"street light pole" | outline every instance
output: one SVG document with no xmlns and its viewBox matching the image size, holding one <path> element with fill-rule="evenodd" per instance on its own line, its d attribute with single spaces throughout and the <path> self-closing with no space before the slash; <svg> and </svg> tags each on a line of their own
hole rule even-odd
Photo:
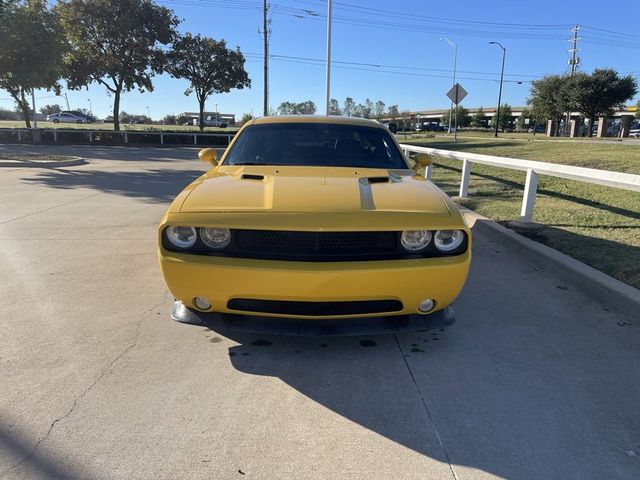
<svg viewBox="0 0 640 480">
<path fill-rule="evenodd" d="M 453 76 L 452 81 L 452 88 L 455 86 L 456 82 L 457 53 L 457 44 L 456 44 L 447 38 L 440 38 L 440 41 L 444 41 L 448 43 L 454 50 Z M 452 133 L 451 132 L 451 126 L 452 120 L 454 116 L 454 104 L 452 100 L 451 102 L 450 113 L 448 129 L 448 134 Z M 457 109 L 456 107 L 455 116 L 455 128 L 457 133 Z"/>
<path fill-rule="evenodd" d="M 327 0 L 327 42 L 326 65 L 326 96 L 325 115 L 329 116 L 330 100 L 330 79 L 331 57 L 331 33 L 332 11 L 332 0 Z"/>
<path fill-rule="evenodd" d="M 89 106 L 89 112 L 92 116 L 92 105 L 90 97 L 88 100 Z"/>
<path fill-rule="evenodd" d="M 504 70 L 505 59 L 506 53 L 506 48 L 502 46 L 499 42 L 493 42 L 493 41 L 488 44 L 494 44 L 499 46 L 503 50 L 502 63 L 500 82 L 499 91 L 498 104 L 497 108 L 495 126 L 495 130 L 494 137 L 498 138 L 498 131 L 500 118 L 500 114 L 501 98 L 503 82 Z"/>
</svg>

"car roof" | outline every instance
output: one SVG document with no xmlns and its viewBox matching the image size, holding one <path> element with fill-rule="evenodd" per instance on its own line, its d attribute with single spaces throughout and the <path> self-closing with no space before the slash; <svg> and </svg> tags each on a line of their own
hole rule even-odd
<svg viewBox="0 0 640 480">
<path fill-rule="evenodd" d="M 293 123 L 307 124 L 312 123 L 334 124 L 360 126 L 375 127 L 382 128 L 380 124 L 375 120 L 354 117 L 336 116 L 306 115 L 287 115 L 285 116 L 270 116 L 257 118 L 251 121 L 250 124 L 260 125 L 264 124 Z"/>
</svg>

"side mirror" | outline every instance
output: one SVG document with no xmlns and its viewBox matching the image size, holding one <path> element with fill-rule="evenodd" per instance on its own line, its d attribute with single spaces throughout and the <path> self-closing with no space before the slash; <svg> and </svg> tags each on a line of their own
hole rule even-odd
<svg viewBox="0 0 640 480">
<path fill-rule="evenodd" d="M 214 167 L 217 166 L 217 150 L 214 148 L 207 148 L 199 150 L 198 157 L 202 162 L 209 163 Z"/>
<path fill-rule="evenodd" d="M 428 154 L 424 153 L 416 153 L 414 157 L 415 163 L 418 166 L 423 167 L 427 167 L 432 165 L 432 159 Z"/>
</svg>

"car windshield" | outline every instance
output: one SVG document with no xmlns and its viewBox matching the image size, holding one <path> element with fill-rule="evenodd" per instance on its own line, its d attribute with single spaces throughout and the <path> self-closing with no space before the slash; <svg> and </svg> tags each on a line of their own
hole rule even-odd
<svg viewBox="0 0 640 480">
<path fill-rule="evenodd" d="M 240 135 L 226 157 L 224 165 L 257 165 L 350 167 L 396 169 L 408 169 L 407 164 L 388 131 L 382 128 L 352 125 L 313 123 L 276 123 L 252 125 L 245 129 Z"/>
</svg>

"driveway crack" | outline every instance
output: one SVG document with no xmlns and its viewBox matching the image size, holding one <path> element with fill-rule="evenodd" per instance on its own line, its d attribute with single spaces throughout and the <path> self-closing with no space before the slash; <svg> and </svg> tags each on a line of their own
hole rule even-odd
<svg viewBox="0 0 640 480">
<path fill-rule="evenodd" d="M 458 480 L 458 478 L 451 462 L 450 457 L 433 419 L 432 415 L 425 398 L 416 380 L 412 370 L 406 358 L 405 353 L 402 348 L 396 334 L 394 332 L 393 336 L 407 370 L 418 394 L 429 421 L 434 432 L 452 475 L 453 479 Z"/>
<path fill-rule="evenodd" d="M 155 310 L 166 301 L 167 295 L 166 291 L 162 301 L 142 313 L 142 317 L 136 324 L 134 334 L 130 344 L 124 350 L 108 363 L 106 367 L 102 369 L 100 373 L 92 383 L 77 397 L 73 400 L 73 404 L 65 414 L 53 420 L 47 431 L 35 444 L 32 450 L 27 456 L 4 471 L 0 473 L 0 478 L 6 475 L 19 467 L 33 457 L 42 443 L 47 440 L 56 425 L 70 416 L 74 411 L 78 405 L 79 401 L 91 391 L 105 376 L 118 361 L 128 354 L 136 345 L 140 332 L 140 328 L 143 322 L 148 318 L 149 314 Z"/>
</svg>

